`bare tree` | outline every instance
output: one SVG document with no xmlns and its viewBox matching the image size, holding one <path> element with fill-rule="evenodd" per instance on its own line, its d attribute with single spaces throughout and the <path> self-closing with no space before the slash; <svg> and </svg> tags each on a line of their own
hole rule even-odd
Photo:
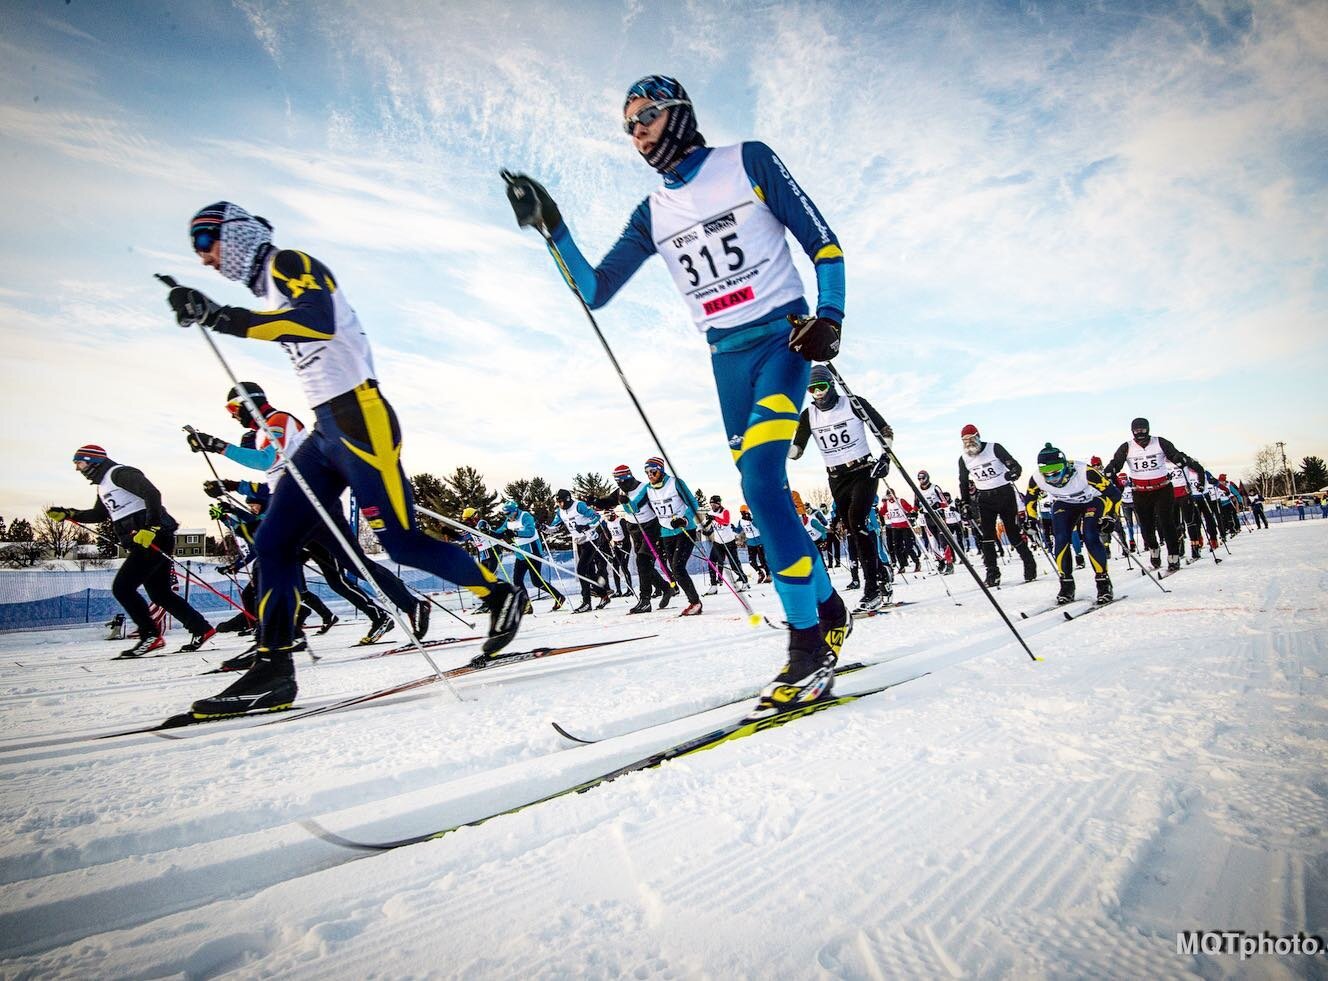
<svg viewBox="0 0 1328 981">
<path fill-rule="evenodd" d="M 50 552 L 52 558 L 64 558 L 67 552 L 78 543 L 80 535 L 90 538 L 85 531 L 72 524 L 63 521 L 55 522 L 43 512 L 37 518 L 34 527 L 34 541 Z"/>
<path fill-rule="evenodd" d="M 804 501 L 810 505 L 823 509 L 828 509 L 832 501 L 832 497 L 827 487 L 823 486 L 818 486 L 810 492 L 803 495 Z"/>
<path fill-rule="evenodd" d="M 1275 484 L 1282 473 L 1281 455 L 1276 444 L 1267 444 L 1257 451 L 1253 468 L 1245 474 L 1245 482 L 1254 484 L 1262 496 L 1269 497 L 1276 495 Z"/>
</svg>

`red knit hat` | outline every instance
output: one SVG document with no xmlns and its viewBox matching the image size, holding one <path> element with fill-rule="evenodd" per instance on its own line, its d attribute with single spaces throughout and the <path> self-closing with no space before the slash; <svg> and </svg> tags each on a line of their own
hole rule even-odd
<svg viewBox="0 0 1328 981">
<path fill-rule="evenodd" d="M 85 444 L 76 450 L 72 458 L 76 462 L 81 460 L 86 462 L 93 463 L 101 462 L 107 460 L 108 456 L 106 450 L 99 445 L 93 444 Z"/>
<path fill-rule="evenodd" d="M 980 435 L 977 427 L 972 424 L 966 424 L 961 431 L 961 438 Z"/>
</svg>

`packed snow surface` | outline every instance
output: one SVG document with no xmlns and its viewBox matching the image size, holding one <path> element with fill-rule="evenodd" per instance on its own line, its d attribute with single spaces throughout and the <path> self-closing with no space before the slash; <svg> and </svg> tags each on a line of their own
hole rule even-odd
<svg viewBox="0 0 1328 981">
<path fill-rule="evenodd" d="M 704 616 L 680 621 L 677 608 L 629 618 L 624 599 L 593 615 L 551 614 L 541 599 L 512 650 L 644 637 L 484 672 L 441 684 L 344 712 L 256 727 L 250 719 L 98 741 L 85 736 L 148 725 L 223 687 L 233 676 L 197 676 L 245 644 L 229 634 L 199 654 L 111 662 L 119 647 L 88 628 L 0 635 L 0 814 L 0 968 L 5 976 L 560 977 L 1324 977 L 1328 958 L 1265 954 L 1250 958 L 1177 952 L 1179 930 L 1328 935 L 1328 520 L 1239 534 L 1217 565 L 1209 554 L 1159 586 L 1113 559 L 1118 603 L 1069 623 L 1056 611 L 1019 619 L 1052 603 L 1054 579 L 1023 585 L 1013 564 L 998 597 L 1043 662 L 1030 661 L 967 575 L 908 577 L 895 596 L 912 604 L 857 623 L 842 660 L 880 662 L 839 680 L 841 693 L 905 680 L 887 692 L 394 852 L 358 852 L 315 836 L 306 821 L 356 840 L 383 840 L 447 828 L 536 799 L 741 715 L 733 706 L 681 717 L 753 693 L 781 667 L 785 634 L 748 624 L 731 595 L 706 596 Z M 320 664 L 299 663 L 300 700 L 317 704 L 430 673 L 419 654 L 363 659 L 362 620 L 315 638 Z M 442 668 L 464 664 L 478 647 L 468 642 L 432 651 Z M 475 631 L 436 610 L 430 636 L 473 636 Z M 767 585 L 748 595 L 776 621 L 778 604 Z M 550 720 L 600 743 L 578 746 L 553 731 Z M 1078 572 L 1079 596 L 1092 596 L 1092 574 Z"/>
</svg>

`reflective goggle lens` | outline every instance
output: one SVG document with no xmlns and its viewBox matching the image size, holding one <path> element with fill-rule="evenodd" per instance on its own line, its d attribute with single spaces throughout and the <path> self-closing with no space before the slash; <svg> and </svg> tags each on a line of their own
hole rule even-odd
<svg viewBox="0 0 1328 981">
<path fill-rule="evenodd" d="M 818 382 L 809 385 L 807 390 L 811 393 L 816 394 L 821 394 L 827 391 L 830 386 L 828 382 Z"/>
<path fill-rule="evenodd" d="M 688 104 L 685 100 L 670 99 L 654 102 L 642 108 L 634 114 L 625 117 L 623 123 L 624 132 L 629 136 L 633 134 L 635 126 L 639 123 L 648 127 L 659 118 L 663 111 L 674 106 Z"/>
<path fill-rule="evenodd" d="M 203 228 L 191 233 L 193 248 L 196 252 L 208 252 L 220 237 L 220 228 Z"/>
</svg>

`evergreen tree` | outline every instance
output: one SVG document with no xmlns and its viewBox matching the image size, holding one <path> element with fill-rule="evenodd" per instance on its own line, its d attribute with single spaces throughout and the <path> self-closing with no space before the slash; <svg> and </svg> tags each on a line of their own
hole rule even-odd
<svg viewBox="0 0 1328 981">
<path fill-rule="evenodd" d="M 504 498 L 515 500 L 522 509 L 531 512 L 538 525 L 542 526 L 552 519 L 554 505 L 553 492 L 548 483 L 542 477 L 536 476 L 531 478 L 512 481 L 503 488 Z"/>
<path fill-rule="evenodd" d="M 98 547 L 99 555 L 103 558 L 114 558 L 117 552 L 117 539 L 113 523 L 108 517 L 97 524 L 97 529 L 98 536 L 96 540 Z"/>
<path fill-rule="evenodd" d="M 442 512 L 459 519 L 461 513 L 468 507 L 473 507 L 478 518 L 485 520 L 491 525 L 495 523 L 498 514 L 497 507 L 497 494 L 489 491 L 481 473 L 472 467 L 462 466 L 456 469 L 450 477 L 444 478 L 443 483 L 452 508 Z"/>
<path fill-rule="evenodd" d="M 1301 468 L 1297 476 L 1297 485 L 1300 490 L 1309 493 L 1316 493 L 1328 484 L 1328 470 L 1323 459 L 1316 456 L 1308 456 L 1303 458 Z"/>
<path fill-rule="evenodd" d="M 415 475 L 410 478 L 413 492 L 418 505 L 441 514 L 449 514 L 447 499 L 447 490 L 442 481 L 434 475 L 425 473 Z M 453 530 L 435 519 L 417 513 L 417 518 L 422 529 L 433 537 L 444 538 L 453 538 Z"/>
<path fill-rule="evenodd" d="M 609 495 L 612 488 L 609 482 L 600 474 L 591 472 L 584 474 L 575 475 L 571 489 L 574 498 L 580 500 L 588 497 L 601 498 Z"/>
<path fill-rule="evenodd" d="M 12 522 L 8 527 L 5 540 L 11 542 L 34 542 L 35 534 L 30 522 L 20 518 Z"/>
</svg>

